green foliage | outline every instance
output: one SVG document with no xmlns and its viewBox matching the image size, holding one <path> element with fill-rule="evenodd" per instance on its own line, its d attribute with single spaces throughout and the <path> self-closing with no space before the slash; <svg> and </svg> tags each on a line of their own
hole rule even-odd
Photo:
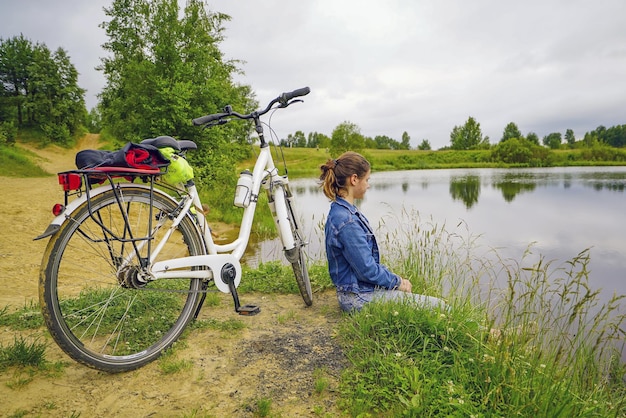
<svg viewBox="0 0 626 418">
<path fill-rule="evenodd" d="M 360 130 L 356 124 L 346 121 L 337 126 L 333 131 L 331 137 L 330 152 L 333 157 L 337 157 L 347 151 L 354 151 L 358 152 L 364 148 L 365 142 L 363 135 L 361 135 Z"/>
<path fill-rule="evenodd" d="M 96 106 L 90 110 L 86 117 L 85 124 L 86 127 L 90 133 L 100 133 L 102 129 L 102 116 L 100 112 L 99 107 Z"/>
<path fill-rule="evenodd" d="M 10 121 L 6 121 L 4 122 L 0 122 L 0 145 L 10 145 L 14 144 L 17 136 L 17 129 L 14 123 Z"/>
<path fill-rule="evenodd" d="M 42 366 L 46 363 L 45 356 L 46 345 L 35 341 L 28 342 L 21 335 L 19 338 L 15 337 L 13 344 L 5 346 L 0 343 L 0 370 L 4 370 L 9 367 L 20 367 L 31 366 L 38 367 Z"/>
<path fill-rule="evenodd" d="M 6 119 L 19 128 L 31 126 L 40 128 L 46 135 L 48 140 L 63 145 L 69 144 L 72 136 L 78 133 L 86 115 L 84 100 L 85 90 L 78 86 L 78 73 L 65 50 L 59 48 L 52 53 L 45 44 L 34 44 L 22 35 L 5 40 L 0 40 L 0 81 L 4 87 L 0 95 L 0 119 Z"/>
<path fill-rule="evenodd" d="M 240 286 L 242 290 L 248 292 L 252 291 L 268 293 L 281 293 L 298 294 L 299 292 L 291 265 L 286 265 L 278 261 L 271 262 L 263 263 L 255 268 L 244 267 L 243 275 L 246 279 L 241 282 Z M 308 267 L 312 290 L 316 292 L 332 288 L 332 283 L 328 274 L 327 265 L 315 264 Z"/>
<path fill-rule="evenodd" d="M 500 142 L 503 142 L 513 138 L 519 139 L 523 137 L 522 136 L 521 132 L 517 126 L 514 122 L 510 122 L 505 128 L 501 139 Z"/>
<path fill-rule="evenodd" d="M 417 225 L 399 233 L 408 235 L 399 239 L 391 234 L 385 247 L 398 248 L 398 242 L 409 242 L 392 264 L 400 273 L 413 272 L 409 277 L 418 293 L 444 295 L 452 308 L 443 312 L 419 309 L 408 303 L 379 303 L 367 305 L 362 311 L 345 317 L 339 332 L 351 366 L 342 374 L 340 406 L 351 416 L 623 416 L 626 412 L 624 380 L 626 367 L 620 363 L 618 350 L 624 338 L 622 325 L 626 316 L 619 308 L 626 296 L 615 296 L 605 304 L 600 301 L 599 291 L 591 289 L 588 274 L 589 254 L 586 250 L 562 266 L 553 266 L 541 258 L 529 260 L 530 249 L 520 261 L 502 260 L 489 264 L 473 239 L 435 225 L 425 225 L 414 219 L 404 219 L 403 225 Z M 491 278 L 494 283 L 484 283 L 484 278 Z"/>
<path fill-rule="evenodd" d="M 430 142 L 426 139 L 425 139 L 418 145 L 417 149 L 420 150 L 431 150 L 432 148 Z"/>
<path fill-rule="evenodd" d="M 500 162 L 522 166 L 547 166 L 551 165 L 550 153 L 549 150 L 523 138 L 511 138 L 496 145 L 491 151 L 491 160 L 495 162 Z"/>
<path fill-rule="evenodd" d="M 542 140 L 543 144 L 551 149 L 558 149 L 561 145 L 562 141 L 562 137 L 561 133 L 555 132 L 556 133 L 551 133 L 545 136 Z"/>
<path fill-rule="evenodd" d="M 218 44 L 223 40 L 223 23 L 231 18 L 226 15 L 206 11 L 203 1 L 195 0 L 188 1 L 181 18 L 176 0 L 160 0 L 152 2 L 147 0 L 115 0 L 105 11 L 110 20 L 102 25 L 110 39 L 103 46 L 110 56 L 103 59 L 102 69 L 108 82 L 101 95 L 102 123 L 112 135 L 125 141 L 138 141 L 145 138 L 165 135 L 194 140 L 198 145 L 198 150 L 188 156 L 194 168 L 197 180 L 205 188 L 224 187 L 223 182 L 236 177 L 234 169 L 236 162 L 248 155 L 247 145 L 249 124 L 235 123 L 208 130 L 191 127 L 192 118 L 219 111 L 228 104 L 241 113 L 253 110 L 256 106 L 249 87 L 234 85 L 231 75 L 238 71 L 234 62 L 224 60 Z"/>
<path fill-rule="evenodd" d="M 0 310 L 0 326 L 7 327 L 16 330 L 36 329 L 44 325 L 40 307 L 33 303 L 31 303 L 16 311 L 9 313 L 7 307 Z"/>
<path fill-rule="evenodd" d="M 451 144 L 451 148 L 454 150 L 462 150 L 485 149 L 489 148 L 489 143 L 488 138 L 483 138 L 479 123 L 472 117 L 469 117 L 465 124 L 462 126 L 455 126 L 451 132 L 450 136 Z"/>
</svg>

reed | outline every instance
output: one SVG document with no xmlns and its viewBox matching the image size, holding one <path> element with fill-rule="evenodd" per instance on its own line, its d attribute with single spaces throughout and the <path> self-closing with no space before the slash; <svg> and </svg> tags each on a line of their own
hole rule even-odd
<svg viewBox="0 0 626 418">
<path fill-rule="evenodd" d="M 503 259 L 495 249 L 481 249 L 479 237 L 471 235 L 462 222 L 453 228 L 419 220 L 418 212 L 403 212 L 399 219 L 384 219 L 378 229 L 382 247 L 393 250 L 386 261 L 413 283 L 415 292 L 445 297 L 452 309 L 443 312 L 420 310 L 410 305 L 394 303 L 372 305 L 346 319 L 341 325 L 341 333 L 351 365 L 345 372 L 341 383 L 342 407 L 353 416 L 372 414 L 387 416 L 551 416 L 561 417 L 584 416 L 621 417 L 626 413 L 624 377 L 626 369 L 620 355 L 623 350 L 626 316 L 623 312 L 624 295 L 615 295 L 604 302 L 599 290 L 593 289 L 589 282 L 589 251 L 585 250 L 562 264 L 535 255 L 531 244 L 520 260 Z"/>
</svg>

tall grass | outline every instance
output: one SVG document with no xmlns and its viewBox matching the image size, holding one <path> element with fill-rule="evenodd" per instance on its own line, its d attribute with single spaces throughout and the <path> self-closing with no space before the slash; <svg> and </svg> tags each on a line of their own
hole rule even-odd
<svg viewBox="0 0 626 418">
<path fill-rule="evenodd" d="M 517 261 L 500 258 L 496 250 L 481 250 L 478 239 L 467 233 L 461 224 L 450 232 L 447 227 L 419 221 L 417 213 L 404 213 L 398 233 L 382 233 L 383 247 L 398 249 L 387 261 L 414 283 L 414 291 L 444 297 L 452 308 L 443 312 L 416 309 L 411 305 L 394 303 L 371 305 L 342 322 L 341 333 L 351 365 L 342 378 L 342 407 L 352 415 L 411 416 L 525 416 L 578 417 L 582 416 L 623 417 L 626 413 L 625 367 L 619 357 L 623 346 L 626 315 L 623 310 L 624 295 L 616 295 L 603 303 L 599 290 L 592 289 L 589 283 L 589 254 L 586 250 L 561 265 L 531 255 L 530 249 Z"/>
</svg>

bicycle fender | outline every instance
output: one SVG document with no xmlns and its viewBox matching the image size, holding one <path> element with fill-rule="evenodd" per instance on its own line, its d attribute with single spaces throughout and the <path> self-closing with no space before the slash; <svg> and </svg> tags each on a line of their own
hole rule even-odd
<svg viewBox="0 0 626 418">
<path fill-rule="evenodd" d="M 38 240 L 55 235 L 60 229 L 63 223 L 80 207 L 87 202 L 87 195 L 83 193 L 83 195 L 75 199 L 68 204 L 60 215 L 54 218 L 43 233 L 33 239 L 34 240 Z M 112 187 L 98 187 L 89 191 L 89 199 L 93 198 L 108 191 L 112 190 Z M 119 188 L 144 188 L 149 192 L 150 188 L 144 185 L 129 183 L 119 183 L 114 187 Z M 161 194 L 174 201 L 170 196 L 158 189 L 153 189 L 153 192 Z"/>
</svg>

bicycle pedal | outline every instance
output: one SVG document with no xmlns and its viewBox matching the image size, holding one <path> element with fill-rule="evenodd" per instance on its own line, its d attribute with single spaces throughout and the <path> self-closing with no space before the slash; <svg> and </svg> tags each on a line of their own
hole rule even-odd
<svg viewBox="0 0 626 418">
<path fill-rule="evenodd" d="M 260 307 L 259 307 L 255 305 L 243 305 L 245 306 L 240 306 L 237 310 L 237 312 L 241 315 L 252 316 L 258 314 L 260 311 Z"/>
</svg>

